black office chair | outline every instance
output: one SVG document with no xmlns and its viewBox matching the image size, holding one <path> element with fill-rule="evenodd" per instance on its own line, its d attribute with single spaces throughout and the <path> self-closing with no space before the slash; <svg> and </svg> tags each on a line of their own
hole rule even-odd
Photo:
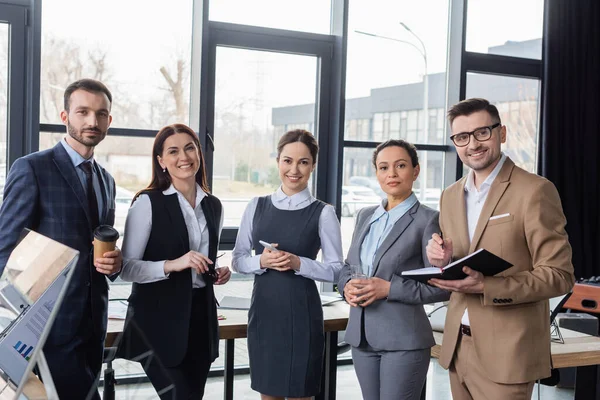
<svg viewBox="0 0 600 400">
<path fill-rule="evenodd" d="M 117 382 L 115 378 L 115 372 L 112 366 L 112 361 L 114 361 L 116 357 L 117 347 L 109 347 L 104 349 L 103 358 L 103 363 L 106 363 L 108 365 L 104 371 L 104 380 L 103 393 L 102 400 L 115 400 L 115 386 Z"/>
</svg>

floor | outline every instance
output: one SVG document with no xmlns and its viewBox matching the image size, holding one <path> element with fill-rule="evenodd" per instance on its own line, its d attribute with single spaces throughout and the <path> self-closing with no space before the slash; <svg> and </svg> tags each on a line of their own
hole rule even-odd
<svg viewBox="0 0 600 400">
<path fill-rule="evenodd" d="M 446 371 L 439 366 L 436 360 L 431 361 L 428 375 L 427 400 L 451 400 L 448 376 Z M 337 399 L 342 400 L 358 400 L 362 398 L 356 376 L 352 364 L 338 368 Z M 121 400 L 139 399 L 141 400 L 158 398 L 150 383 L 139 385 L 129 385 L 117 386 L 116 399 Z M 235 377 L 234 390 L 234 400 L 259 400 L 258 394 L 251 390 L 249 375 L 240 375 Z M 546 400 L 572 400 L 575 392 L 571 389 L 561 389 L 553 387 L 541 386 L 540 398 Z M 223 399 L 223 377 L 215 377 L 208 380 L 204 399 Z M 531 399 L 538 399 L 537 386 Z"/>
</svg>

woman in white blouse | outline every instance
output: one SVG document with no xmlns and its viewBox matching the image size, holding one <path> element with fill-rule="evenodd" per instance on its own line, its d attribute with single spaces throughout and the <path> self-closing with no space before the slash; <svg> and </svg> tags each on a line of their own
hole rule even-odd
<svg viewBox="0 0 600 400">
<path fill-rule="evenodd" d="M 203 154 L 196 134 L 187 125 L 175 124 L 161 128 L 154 141 L 152 165 L 152 180 L 149 186 L 136 195 L 126 221 L 123 248 L 124 263 L 120 276 L 123 280 L 134 282 L 130 298 L 124 334 L 120 344 L 118 356 L 140 362 L 154 387 L 162 399 L 175 399 L 202 398 L 210 365 L 218 355 L 218 325 L 213 285 L 225 284 L 231 276 L 228 267 L 217 268 L 217 252 L 223 217 L 220 200 L 208 193 Z"/>
<path fill-rule="evenodd" d="M 318 145 L 312 134 L 303 130 L 294 130 L 285 134 L 279 141 L 277 162 L 281 183 L 280 188 L 271 195 L 252 199 L 244 213 L 234 249 L 232 266 L 235 271 L 255 276 L 248 326 L 248 345 L 252 388 L 261 394 L 262 399 L 302 399 L 317 395 L 320 391 L 320 386 L 324 341 L 322 308 L 315 281 L 335 282 L 343 265 L 340 225 L 333 207 L 314 198 L 309 192 L 308 181 L 316 165 Z M 275 249 L 265 249 L 258 241 L 270 242 Z M 316 260 L 318 250 L 322 250 L 322 262 Z"/>
</svg>

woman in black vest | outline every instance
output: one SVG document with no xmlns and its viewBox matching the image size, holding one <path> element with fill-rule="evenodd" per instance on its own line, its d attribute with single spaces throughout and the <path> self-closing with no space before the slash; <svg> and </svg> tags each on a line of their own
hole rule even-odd
<svg viewBox="0 0 600 400">
<path fill-rule="evenodd" d="M 277 161 L 281 185 L 273 195 L 252 199 L 243 215 L 233 255 L 232 267 L 237 272 L 255 275 L 254 285 L 248 325 L 248 345 L 252 388 L 261 394 L 262 399 L 302 399 L 317 395 L 320 391 L 320 380 L 323 361 L 324 340 L 322 308 L 315 280 L 333 282 L 342 268 L 342 249 L 340 225 L 333 207 L 313 198 L 308 188 L 308 181 L 316 165 L 318 146 L 312 134 L 303 130 L 294 130 L 285 134 L 279 141 Z M 260 240 L 274 244 L 273 250 L 266 249 L 260 244 Z M 321 249 L 323 262 L 314 260 Z M 253 247 L 256 255 L 252 256 Z"/>
<path fill-rule="evenodd" d="M 162 399 L 202 399 L 210 365 L 218 356 L 218 325 L 213 285 L 224 284 L 229 280 L 230 272 L 227 267 L 216 268 L 217 249 L 223 221 L 223 215 L 220 200 L 208 193 L 204 161 L 198 138 L 190 128 L 180 123 L 162 128 L 154 140 L 152 166 L 152 180 L 149 186 L 137 194 L 127 216 L 123 245 L 124 265 L 120 276 L 124 280 L 133 282 L 125 328 L 118 355 L 131 360 L 140 361 L 148 377 Z"/>
</svg>

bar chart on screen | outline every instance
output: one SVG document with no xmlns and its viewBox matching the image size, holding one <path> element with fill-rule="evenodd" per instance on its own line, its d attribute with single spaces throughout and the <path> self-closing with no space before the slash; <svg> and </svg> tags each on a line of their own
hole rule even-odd
<svg viewBox="0 0 600 400">
<path fill-rule="evenodd" d="M 20 342 L 22 341 L 17 341 L 17 343 L 12 347 L 27 361 L 31 360 L 30 359 L 33 348 L 33 346 L 28 346 L 27 344 Z"/>
</svg>

